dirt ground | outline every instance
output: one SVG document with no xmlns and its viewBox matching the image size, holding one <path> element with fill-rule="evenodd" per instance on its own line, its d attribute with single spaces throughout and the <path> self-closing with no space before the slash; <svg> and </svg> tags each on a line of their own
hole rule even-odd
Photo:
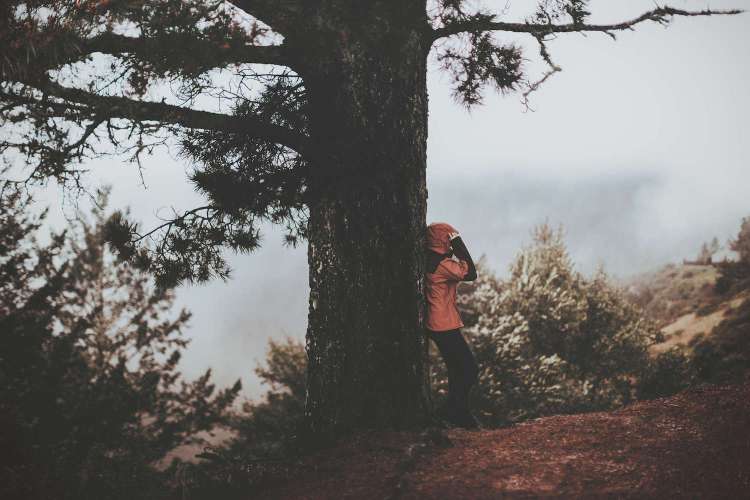
<svg viewBox="0 0 750 500">
<path fill-rule="evenodd" d="M 557 497 L 564 498 L 750 498 L 750 387 L 749 383 L 725 387 L 704 386 L 669 398 L 641 402 L 615 412 L 547 417 L 505 429 L 472 431 L 454 430 L 413 433 L 370 433 L 350 439 L 336 447 L 308 457 L 283 480 L 268 485 L 248 498 L 339 499 L 461 499 Z"/>
</svg>

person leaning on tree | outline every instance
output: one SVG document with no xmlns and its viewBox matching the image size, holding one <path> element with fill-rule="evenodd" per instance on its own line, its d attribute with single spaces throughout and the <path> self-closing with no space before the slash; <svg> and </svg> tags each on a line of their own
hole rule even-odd
<svg viewBox="0 0 750 500">
<path fill-rule="evenodd" d="M 426 271 L 425 275 L 427 310 L 425 326 L 427 336 L 436 344 L 447 367 L 449 388 L 448 397 L 445 403 L 437 412 L 438 416 L 452 425 L 465 428 L 477 428 L 479 425 L 469 409 L 469 394 L 472 387 L 477 381 L 478 373 L 477 363 L 462 334 L 461 329 L 464 325 L 456 304 L 458 283 L 462 281 L 474 281 L 477 276 L 476 267 L 466 247 L 457 230 L 447 223 L 432 223 L 427 228 Z"/>
</svg>

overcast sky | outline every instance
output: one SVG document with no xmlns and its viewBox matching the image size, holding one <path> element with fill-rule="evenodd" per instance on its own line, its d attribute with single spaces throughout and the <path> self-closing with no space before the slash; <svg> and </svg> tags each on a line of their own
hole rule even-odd
<svg viewBox="0 0 750 500">
<path fill-rule="evenodd" d="M 429 221 L 448 221 L 460 230 L 473 256 L 486 255 L 492 268 L 502 275 L 521 246 L 528 243 L 531 227 L 544 221 L 565 226 L 570 252 L 579 269 L 588 273 L 601 264 L 615 276 L 624 277 L 696 255 L 701 243 L 717 235 L 722 242 L 736 233 L 742 216 L 750 215 L 750 129 L 747 122 L 750 115 L 750 14 L 729 18 L 680 18 L 668 29 L 649 24 L 619 35 L 616 43 L 603 34 L 566 35 L 549 44 L 554 60 L 564 68 L 531 97 L 534 112 L 525 112 L 518 95 L 487 95 L 484 104 L 468 112 L 451 98 L 448 78 L 433 66 L 429 80 L 430 104 L 428 156 Z M 283 246 L 281 232 L 268 226 L 264 232 L 264 246 L 252 255 L 232 256 L 233 280 L 178 290 L 179 303 L 194 312 L 188 334 L 193 340 L 183 359 L 184 372 L 192 378 L 210 365 L 221 384 L 242 377 L 246 396 L 256 397 L 262 391 L 251 369 L 264 357 L 268 338 L 288 335 L 303 339 L 306 325 L 308 282 L 305 245 L 295 249 Z M 197 199 L 184 174 L 188 167 L 161 152 L 145 164 L 145 190 L 133 165 L 111 160 L 92 162 L 91 183 L 112 183 L 112 207 L 131 206 L 134 216 L 151 226 L 159 210 L 191 208 Z M 592 1 L 593 23 L 628 19 L 654 6 L 652 0 Z M 675 8 L 746 7 L 747 0 L 707 1 L 673 0 Z M 58 192 L 50 188 L 46 197 L 55 210 L 52 221 L 62 222 Z M 520 18 L 528 12 L 513 7 L 504 19 Z M 529 61 L 529 72 L 538 73 L 543 66 Z M 526 57 L 537 59 L 533 44 Z M 485 5 L 505 5 L 505 0 Z"/>
</svg>

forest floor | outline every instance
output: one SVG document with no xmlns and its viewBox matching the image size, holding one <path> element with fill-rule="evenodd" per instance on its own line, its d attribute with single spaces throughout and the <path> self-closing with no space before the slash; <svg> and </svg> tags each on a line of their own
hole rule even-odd
<svg viewBox="0 0 750 500">
<path fill-rule="evenodd" d="M 253 494 L 249 498 L 332 499 L 462 499 L 555 497 L 564 498 L 750 498 L 750 380 L 742 384 L 722 387 L 702 386 L 668 398 L 639 402 L 618 411 L 547 417 L 503 429 L 470 431 L 457 429 L 427 431 L 423 433 L 369 433 L 349 439 L 335 447 L 309 456 Z"/>
</svg>

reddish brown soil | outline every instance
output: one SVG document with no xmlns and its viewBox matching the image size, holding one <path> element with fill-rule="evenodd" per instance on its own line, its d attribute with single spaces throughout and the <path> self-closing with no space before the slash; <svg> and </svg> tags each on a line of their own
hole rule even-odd
<svg viewBox="0 0 750 500">
<path fill-rule="evenodd" d="M 615 412 L 548 417 L 504 429 L 475 431 L 455 430 L 443 431 L 453 445 L 440 444 L 440 434 L 372 433 L 353 438 L 335 448 L 320 452 L 305 459 L 296 471 L 285 480 L 268 486 L 261 498 L 338 499 L 419 499 L 461 499 L 558 497 L 567 498 L 750 498 L 750 383 L 725 387 L 704 386 L 670 398 L 641 402 Z"/>
</svg>

